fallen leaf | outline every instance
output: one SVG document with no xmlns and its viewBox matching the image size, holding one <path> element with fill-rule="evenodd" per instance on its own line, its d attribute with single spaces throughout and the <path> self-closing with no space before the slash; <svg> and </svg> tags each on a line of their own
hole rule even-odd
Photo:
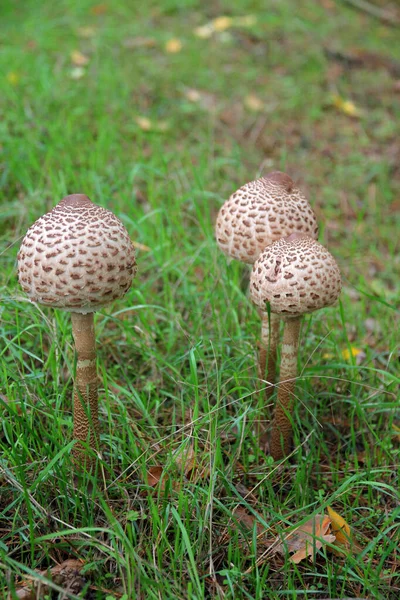
<svg viewBox="0 0 400 600">
<path fill-rule="evenodd" d="M 394 436 L 394 437 L 396 440 L 396 441 L 400 442 L 400 427 L 394 424 L 392 426 L 394 431 L 396 432 Z"/>
<path fill-rule="evenodd" d="M 165 47 L 165 51 L 168 53 L 172 54 L 179 53 L 182 49 L 182 43 L 179 39 L 175 38 L 172 38 L 166 42 Z"/>
<path fill-rule="evenodd" d="M 108 7 L 106 4 L 102 3 L 95 5 L 90 8 L 90 13 L 97 16 L 102 15 L 106 13 L 108 9 Z"/>
<path fill-rule="evenodd" d="M 244 525 L 248 529 L 252 530 L 256 526 L 257 536 L 263 536 L 265 533 L 265 529 L 261 523 L 257 520 L 256 516 L 248 512 L 245 507 L 239 505 L 232 511 L 232 517 L 240 524 Z"/>
<path fill-rule="evenodd" d="M 80 79 L 85 75 L 86 71 L 83 67 L 74 67 L 70 72 L 70 78 L 74 80 L 78 80 Z"/>
<path fill-rule="evenodd" d="M 80 66 L 81 67 L 87 65 L 89 62 L 89 58 L 78 50 L 75 50 L 71 52 L 71 59 L 72 63 L 76 66 Z"/>
<path fill-rule="evenodd" d="M 342 517 L 329 506 L 327 508 L 329 516 L 331 520 L 332 532 L 336 537 L 335 544 L 348 548 L 350 544 L 351 534 L 350 527 L 343 517 Z"/>
<path fill-rule="evenodd" d="M 286 534 L 283 532 L 276 540 L 277 544 L 273 550 L 281 554 L 294 553 L 289 559 L 296 564 L 308 556 L 315 560 L 316 554 L 316 550 L 318 550 L 326 543 L 331 543 L 335 541 L 335 536 L 327 533 L 331 523 L 330 516 L 317 514 L 307 522 Z"/>
<path fill-rule="evenodd" d="M 341 354 L 343 359 L 349 361 L 351 357 L 355 357 L 357 359 L 356 362 L 357 364 L 361 364 L 362 360 L 367 356 L 364 351 L 358 348 L 352 346 L 349 348 L 345 348 L 341 350 Z M 328 352 L 322 355 L 323 358 L 328 360 L 334 358 L 334 353 Z"/>
<path fill-rule="evenodd" d="M 218 98 L 212 93 L 192 88 L 185 88 L 183 92 L 185 98 L 191 102 L 199 104 L 200 107 L 207 111 L 213 111 L 217 108 L 218 102 Z"/>
<path fill-rule="evenodd" d="M 96 29 L 94 27 L 90 26 L 85 26 L 83 27 L 79 27 L 77 30 L 78 35 L 83 38 L 89 38 L 93 37 L 96 33 Z"/>
<path fill-rule="evenodd" d="M 168 123 L 164 121 L 160 121 L 154 122 L 147 117 L 139 116 L 135 118 L 135 121 L 140 128 L 144 131 L 148 131 L 163 132 L 167 131 L 169 127 Z"/>
<path fill-rule="evenodd" d="M 186 478 L 191 481 L 199 480 L 208 476 L 210 472 L 209 464 L 204 464 L 204 454 L 196 454 L 193 443 L 183 449 L 179 448 L 176 456 L 175 463 L 179 470 L 183 472 Z"/>
<path fill-rule="evenodd" d="M 198 37 L 202 39 L 206 39 L 211 37 L 214 31 L 213 25 L 211 23 L 201 26 L 200 26 L 194 29 L 194 34 Z"/>
<path fill-rule="evenodd" d="M 361 550 L 360 546 L 353 539 L 350 527 L 343 517 L 336 512 L 328 506 L 327 508 L 329 516 L 331 520 L 331 527 L 332 533 L 336 538 L 334 544 L 347 550 L 350 550 L 356 553 L 360 552 Z"/>
<path fill-rule="evenodd" d="M 242 16 L 236 17 L 233 20 L 233 24 L 236 26 L 250 27 L 256 24 L 257 22 L 257 17 L 254 15 L 246 15 Z"/>
<path fill-rule="evenodd" d="M 126 38 L 123 42 L 123 46 L 130 49 L 138 48 L 142 47 L 147 48 L 153 48 L 158 44 L 154 38 L 148 37 L 139 36 L 137 37 Z"/>
<path fill-rule="evenodd" d="M 342 357 L 346 360 L 350 360 L 351 357 L 356 357 L 360 355 L 360 354 L 364 354 L 364 358 L 365 357 L 365 353 L 360 349 L 352 346 L 349 347 L 351 348 L 346 348 L 342 350 Z"/>
<path fill-rule="evenodd" d="M 151 487 L 155 487 L 158 485 L 163 474 L 163 467 L 161 466 L 153 466 L 148 469 L 147 476 L 147 484 Z M 163 482 L 162 489 L 165 485 L 165 479 Z"/>
<path fill-rule="evenodd" d="M 42 577 L 47 578 L 74 595 L 80 593 L 85 584 L 85 579 L 79 574 L 84 565 L 83 560 L 69 559 L 49 569 L 36 572 Z M 20 600 L 34 600 L 38 598 L 44 598 L 49 592 L 51 588 L 44 583 L 42 579 L 36 579 L 36 581 L 33 576 L 28 578 L 19 584 L 16 591 L 16 597 Z"/>
<path fill-rule="evenodd" d="M 341 112 L 347 115 L 355 118 L 359 118 L 362 114 L 359 108 L 351 101 L 345 99 L 338 95 L 334 95 L 332 99 L 332 103 L 335 108 Z"/>
<path fill-rule="evenodd" d="M 222 16 L 215 18 L 211 23 L 214 31 L 219 32 L 225 31 L 227 29 L 231 27 L 233 23 L 233 19 L 231 17 L 225 16 Z"/>
<path fill-rule="evenodd" d="M 131 240 L 131 242 L 134 248 L 147 252 L 151 251 L 151 248 L 146 245 L 143 244 L 134 240 Z"/>
<path fill-rule="evenodd" d="M 252 111 L 257 112 L 258 112 L 262 111 L 264 107 L 264 103 L 263 102 L 259 97 L 254 94 L 249 94 L 249 95 L 245 97 L 244 102 L 245 107 Z"/>
<path fill-rule="evenodd" d="M 13 86 L 17 86 L 20 80 L 20 76 L 17 72 L 13 71 L 9 72 L 8 72 L 6 76 L 7 81 Z"/>
</svg>

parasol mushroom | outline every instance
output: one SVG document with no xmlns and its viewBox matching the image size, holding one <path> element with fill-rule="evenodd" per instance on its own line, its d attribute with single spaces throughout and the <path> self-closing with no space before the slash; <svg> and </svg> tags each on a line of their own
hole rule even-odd
<svg viewBox="0 0 400 600">
<path fill-rule="evenodd" d="M 93 466 L 93 461 L 85 455 L 84 442 L 94 449 L 98 447 L 98 389 L 96 367 L 96 356 L 93 313 L 116 299 L 123 297 L 130 287 L 136 272 L 135 252 L 128 233 L 122 222 L 110 211 L 96 205 L 85 195 L 75 194 L 65 197 L 49 212 L 37 220 L 30 228 L 23 239 L 18 255 L 18 275 L 20 284 L 32 302 L 71 312 L 72 329 L 77 355 L 77 365 L 74 386 L 74 437 L 78 442 L 73 449 L 77 465 L 84 463 L 88 467 Z"/>
<path fill-rule="evenodd" d="M 297 359 L 300 324 L 303 315 L 335 303 L 341 292 L 341 278 L 339 268 L 333 256 L 317 241 L 305 235 L 293 234 L 288 237 L 275 242 L 265 249 L 254 264 L 250 280 L 250 294 L 253 301 L 260 309 L 265 311 L 268 305 L 271 312 L 283 318 L 285 322 L 284 334 L 282 346 L 280 378 L 274 420 L 272 426 L 270 449 L 271 454 L 275 460 L 281 459 L 289 453 L 292 433 L 291 417 L 297 371 Z"/>
</svg>

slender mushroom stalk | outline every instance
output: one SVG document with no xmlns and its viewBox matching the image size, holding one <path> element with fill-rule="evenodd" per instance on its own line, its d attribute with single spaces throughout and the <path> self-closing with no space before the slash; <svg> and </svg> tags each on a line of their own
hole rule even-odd
<svg viewBox="0 0 400 600">
<path fill-rule="evenodd" d="M 79 442 L 89 443 L 90 448 L 97 448 L 99 431 L 98 408 L 98 388 L 96 362 L 96 349 L 93 313 L 83 314 L 71 313 L 72 330 L 77 356 L 76 374 L 74 383 L 73 408 L 74 437 L 78 442 L 74 447 L 74 456 L 78 461 L 85 456 L 84 446 Z"/>
<path fill-rule="evenodd" d="M 280 370 L 280 385 L 279 385 L 273 424 L 271 433 L 270 448 L 271 453 L 275 460 L 281 459 L 289 453 L 292 434 L 292 421 L 291 416 L 293 411 L 294 395 L 297 371 L 297 361 L 301 318 L 288 319 L 285 324 L 282 346 L 282 354 Z"/>
<path fill-rule="evenodd" d="M 272 396 L 276 379 L 277 350 L 279 339 L 279 332 L 280 320 L 279 316 L 272 313 L 269 314 L 263 311 L 261 314 L 261 343 L 259 355 L 258 376 L 260 380 L 264 380 L 267 374 L 268 377 L 267 382 L 269 384 L 266 389 L 266 399 L 268 399 Z"/>
<path fill-rule="evenodd" d="M 92 449 L 97 449 L 99 431 L 95 339 L 93 319 L 93 313 L 116 299 L 123 297 L 130 287 L 136 273 L 135 252 L 127 231 L 123 224 L 112 212 L 94 204 L 85 195 L 75 194 L 66 197 L 49 212 L 35 222 L 24 237 L 18 256 L 18 270 L 19 282 L 31 301 L 45 306 L 62 309 L 71 312 L 73 333 L 78 358 L 74 388 L 74 435 L 78 442 L 74 449 L 75 465 L 90 467 L 95 463 L 86 454 L 84 447 L 87 442 Z"/>
<path fill-rule="evenodd" d="M 254 303 L 264 310 L 268 302 L 271 312 L 281 316 L 285 321 L 284 336 L 281 355 L 281 371 L 275 415 L 272 428 L 270 451 L 275 460 L 279 460 L 288 454 L 290 448 L 292 433 L 292 417 L 295 383 L 297 375 L 297 358 L 300 322 L 302 315 L 333 304 L 338 299 L 341 289 L 341 278 L 339 269 L 333 256 L 317 241 L 307 236 L 295 233 L 268 246 L 260 255 L 254 265 L 250 280 L 250 294 Z"/>
<path fill-rule="evenodd" d="M 313 238 L 318 238 L 318 227 L 315 215 L 308 201 L 287 174 L 277 171 L 246 184 L 239 189 L 224 203 L 219 212 L 216 223 L 216 237 L 219 247 L 227 256 L 252 265 L 267 245 L 294 232 L 304 233 Z M 279 332 L 279 316 L 271 315 L 271 331 L 269 327 L 268 318 L 263 317 L 258 366 L 258 375 L 263 381 L 266 377 L 269 384 L 266 389 L 266 399 L 269 400 L 273 393 L 276 379 L 276 361 Z"/>
</svg>

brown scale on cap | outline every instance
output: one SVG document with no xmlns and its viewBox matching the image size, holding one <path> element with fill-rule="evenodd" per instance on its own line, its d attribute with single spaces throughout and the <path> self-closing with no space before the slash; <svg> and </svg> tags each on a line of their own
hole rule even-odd
<svg viewBox="0 0 400 600">
<path fill-rule="evenodd" d="M 267 302 L 270 304 L 271 311 L 284 317 L 297 317 L 332 304 L 338 299 L 341 289 L 341 278 L 339 269 L 333 256 L 318 242 L 307 236 L 295 234 L 284 239 L 278 240 L 266 248 L 260 255 L 253 268 L 250 281 L 250 292 L 253 302 L 265 311 Z"/>
<path fill-rule="evenodd" d="M 128 232 L 122 223 L 112 212 L 92 203 L 86 195 L 75 194 L 66 197 L 49 212 L 37 220 L 28 231 L 22 243 L 18 256 L 18 272 L 20 284 L 32 301 L 40 304 L 85 314 L 96 310 L 116 299 L 122 297 L 130 287 L 136 272 L 135 254 Z"/>
<path fill-rule="evenodd" d="M 253 264 L 262 250 L 274 241 L 295 232 L 301 232 L 315 239 L 318 237 L 318 227 L 315 215 L 307 200 L 288 175 L 275 170 L 266 176 L 246 184 L 239 189 L 224 203 L 219 212 L 216 224 L 216 239 L 222 251 L 227 255 L 242 262 Z"/>
</svg>

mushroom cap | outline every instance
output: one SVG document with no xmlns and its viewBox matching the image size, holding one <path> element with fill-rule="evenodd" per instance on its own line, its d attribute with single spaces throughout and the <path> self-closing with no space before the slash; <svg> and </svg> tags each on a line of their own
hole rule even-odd
<svg viewBox="0 0 400 600">
<path fill-rule="evenodd" d="M 85 314 L 96 310 L 125 294 L 130 287 L 137 270 L 134 249 L 128 233 L 124 225 L 112 212 L 92 203 L 88 197 L 82 194 L 73 194 L 65 197 L 49 212 L 37 220 L 27 232 L 22 242 L 18 255 L 18 272 L 19 282 L 31 301 L 47 306 Z"/>
<path fill-rule="evenodd" d="M 255 304 L 265 311 L 267 301 L 270 305 L 271 312 L 280 315 L 284 318 L 297 317 L 330 305 L 338 299 L 341 289 L 341 277 L 339 268 L 333 256 L 317 241 L 307 236 L 299 234 L 295 234 L 272 243 L 264 250 L 254 264 L 250 279 L 250 295 Z"/>
<path fill-rule="evenodd" d="M 289 176 L 279 171 L 270 173 L 266 176 L 246 184 L 238 190 L 224 203 L 219 212 L 216 223 L 216 236 L 217 242 L 221 249 L 226 255 L 246 263 L 253 264 L 263 249 L 276 240 L 296 232 L 304 233 L 315 239 L 318 237 L 318 227 L 315 215 L 308 201 Z"/>
</svg>

